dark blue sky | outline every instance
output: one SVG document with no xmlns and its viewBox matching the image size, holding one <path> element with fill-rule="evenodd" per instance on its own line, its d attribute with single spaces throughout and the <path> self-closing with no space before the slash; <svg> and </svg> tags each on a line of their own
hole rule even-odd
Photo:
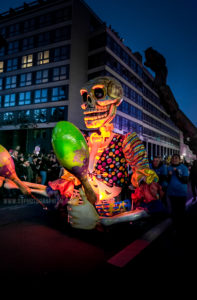
<svg viewBox="0 0 197 300">
<path fill-rule="evenodd" d="M 86 0 L 86 2 L 100 18 L 113 28 L 124 40 L 125 45 L 129 46 L 134 52 L 138 51 L 144 56 L 143 51 L 151 46 L 162 54 L 166 59 L 168 70 L 168 77 L 167 82 L 171 89 L 181 109 L 193 123 L 197 126 L 197 19 L 196 15 L 197 9 L 197 0 L 103 0 Z M 23 4 L 23 0 L 8 0 L 1 4 L 0 12 L 7 10 L 11 7 L 16 7 Z"/>
</svg>

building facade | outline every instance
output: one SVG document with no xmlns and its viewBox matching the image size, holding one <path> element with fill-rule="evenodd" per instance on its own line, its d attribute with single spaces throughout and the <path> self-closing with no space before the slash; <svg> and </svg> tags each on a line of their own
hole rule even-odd
<svg viewBox="0 0 197 300">
<path fill-rule="evenodd" d="M 59 120 L 67 120 L 72 122 L 81 129 L 85 129 L 81 108 L 81 99 L 79 91 L 86 81 L 97 76 L 104 75 L 113 76 L 121 82 L 124 90 L 124 100 L 118 109 L 114 122 L 115 131 L 125 133 L 135 130 L 144 143 L 150 159 L 155 153 L 164 157 L 180 151 L 180 132 L 170 119 L 163 107 L 153 85 L 153 77 L 143 65 L 140 55 L 131 51 L 111 28 L 107 27 L 89 7 L 81 0 L 61 1 L 43 0 L 30 3 L 0 15 L 0 33 L 7 42 L 7 47 L 0 47 L 0 133 L 1 143 L 7 148 L 12 148 L 20 144 L 23 151 L 32 152 L 36 145 L 40 145 L 42 151 L 49 151 L 51 147 L 51 135 L 52 129 Z"/>
</svg>

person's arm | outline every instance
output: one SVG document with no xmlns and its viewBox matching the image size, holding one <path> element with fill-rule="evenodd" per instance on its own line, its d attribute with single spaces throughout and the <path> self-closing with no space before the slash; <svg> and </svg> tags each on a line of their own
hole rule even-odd
<svg viewBox="0 0 197 300">
<path fill-rule="evenodd" d="M 188 175 L 183 173 L 183 175 L 181 174 L 180 173 L 178 169 L 176 169 L 176 175 L 180 182 L 184 184 L 187 184 L 189 181 L 189 173 Z"/>
</svg>

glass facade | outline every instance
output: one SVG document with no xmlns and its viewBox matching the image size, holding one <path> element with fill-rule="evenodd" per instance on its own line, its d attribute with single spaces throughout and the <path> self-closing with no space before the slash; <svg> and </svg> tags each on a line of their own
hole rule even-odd
<svg viewBox="0 0 197 300">
<path fill-rule="evenodd" d="M 143 68 L 122 45 L 115 40 L 108 32 L 103 32 L 91 38 L 89 42 L 89 49 L 90 53 L 88 66 L 89 70 L 99 68 L 102 70 L 89 73 L 88 79 L 104 75 L 115 77 L 122 85 L 124 93 L 124 100 L 117 109 L 117 114 L 114 120 L 114 127 L 124 133 L 135 131 L 139 134 L 142 139 L 147 140 L 147 149 L 150 158 L 152 154 L 157 152 L 157 143 L 160 145 L 164 143 L 168 145 L 166 152 L 161 148 L 159 152 L 163 151 L 163 155 L 171 152 L 168 147 L 179 148 L 179 132 L 174 124 L 166 113 L 159 99 L 154 90 L 153 80 L 147 75 Z M 100 51 L 95 54 L 90 52 L 100 48 Z M 137 121 L 135 123 L 130 117 L 131 117 Z M 113 56 L 107 49 L 113 52 Z M 107 46 L 106 50 L 102 49 Z"/>
<path fill-rule="evenodd" d="M 38 14 L 25 14 L 24 20 L 17 21 L 17 14 L 15 19 L 17 23 L 4 26 L 0 25 L 0 33 L 6 39 L 10 39 L 5 47 L 0 48 L 0 71 L 1 75 L 0 82 L 0 124 L 9 130 L 21 129 L 44 126 L 49 127 L 54 126 L 54 122 L 68 119 L 68 100 L 69 88 L 68 84 L 70 67 L 70 54 L 71 24 L 68 23 L 72 18 L 72 7 L 65 2 L 62 8 L 57 8 L 54 1 L 54 7 L 51 11 L 47 13 L 41 8 Z M 44 129 L 36 129 L 41 132 Z M 65 100 L 65 104 L 61 103 Z M 49 138 L 49 146 L 51 144 Z M 60 60 L 62 64 L 59 64 Z"/>
</svg>

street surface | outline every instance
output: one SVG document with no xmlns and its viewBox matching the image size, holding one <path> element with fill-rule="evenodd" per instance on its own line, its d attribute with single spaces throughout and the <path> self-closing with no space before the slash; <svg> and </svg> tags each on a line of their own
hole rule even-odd
<svg viewBox="0 0 197 300">
<path fill-rule="evenodd" d="M 0 264 L 1 284 L 11 286 L 35 288 L 51 288 L 66 289 L 76 282 L 78 286 L 83 283 L 104 284 L 114 289 L 116 285 L 132 286 L 156 283 L 169 286 L 169 284 L 188 284 L 196 277 L 194 272 L 197 268 L 197 261 L 196 256 L 197 252 L 196 239 L 197 217 L 197 202 L 192 204 L 191 200 L 187 210 L 187 216 L 185 220 L 185 232 L 181 237 L 177 237 L 169 218 L 144 220 L 133 223 L 123 223 L 109 228 L 103 232 L 95 230 L 89 231 L 72 229 L 55 211 L 45 212 L 39 204 L 32 203 L 16 204 L 2 203 L 0 207 L 0 239 L 1 243 L 0 252 Z M 110 285 L 111 280 L 114 286 Z"/>
</svg>

